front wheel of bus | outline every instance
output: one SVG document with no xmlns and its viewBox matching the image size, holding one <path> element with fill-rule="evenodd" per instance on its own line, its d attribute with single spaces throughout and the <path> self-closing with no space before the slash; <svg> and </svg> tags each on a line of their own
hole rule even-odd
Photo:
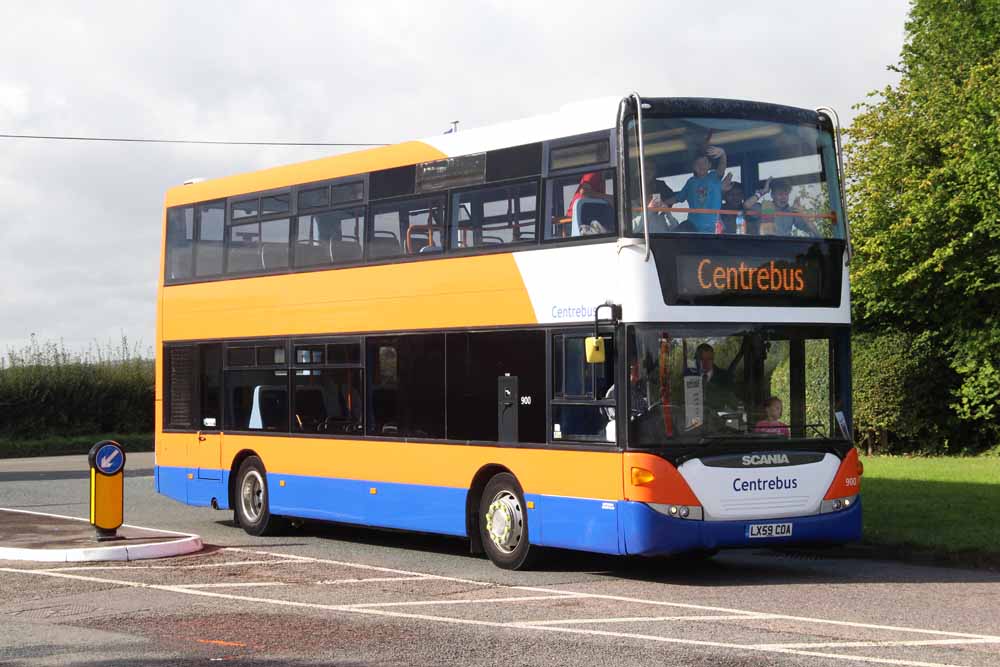
<svg viewBox="0 0 1000 667">
<path fill-rule="evenodd" d="M 482 544 L 490 560 L 498 567 L 515 570 L 527 567 L 534 553 L 528 539 L 526 506 L 520 488 L 512 474 L 502 473 L 493 477 L 487 484 L 480 499 L 479 510 L 479 527 Z"/>
<path fill-rule="evenodd" d="M 279 518 L 270 515 L 266 474 L 262 461 L 257 456 L 249 456 L 241 465 L 237 474 L 237 481 L 235 497 L 235 513 L 238 524 L 248 533 L 255 536 L 274 534 L 279 528 Z"/>
</svg>

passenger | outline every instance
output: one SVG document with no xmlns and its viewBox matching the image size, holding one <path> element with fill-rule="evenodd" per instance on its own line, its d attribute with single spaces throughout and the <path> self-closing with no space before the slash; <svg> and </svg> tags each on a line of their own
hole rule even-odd
<svg viewBox="0 0 1000 667">
<path fill-rule="evenodd" d="M 732 177 L 728 175 L 724 176 L 727 164 L 726 152 L 717 146 L 708 146 L 704 154 L 695 158 L 692 164 L 693 176 L 689 178 L 677 196 L 677 201 L 685 201 L 691 209 L 717 209 L 721 208 L 723 186 L 724 180 L 727 187 Z M 687 221 L 700 233 L 714 233 L 718 214 L 709 212 L 688 213 Z M 716 169 L 710 170 L 710 158 L 717 158 Z"/>
<path fill-rule="evenodd" d="M 767 419 L 758 421 L 755 425 L 754 432 L 781 435 L 785 437 L 790 437 L 790 430 L 787 424 L 780 421 L 783 409 L 782 401 L 777 396 L 771 396 L 764 401 L 763 407 L 766 413 Z"/>
<path fill-rule="evenodd" d="M 578 200 L 585 198 L 597 198 L 605 200 L 610 199 L 605 190 L 604 179 L 601 172 L 588 172 L 582 176 L 579 184 L 573 196 L 569 202 L 565 214 L 565 218 L 572 218 L 574 206 Z M 598 220 L 580 225 L 578 230 L 574 230 L 574 235 L 589 235 L 604 234 L 609 231 Z"/>
<path fill-rule="evenodd" d="M 720 215 L 723 225 L 723 234 L 750 234 L 755 235 L 759 233 L 757 217 L 749 214 L 745 209 L 744 189 L 740 182 L 732 182 L 726 190 L 724 181 L 722 209 L 732 211 L 737 211 L 741 213 L 726 213 Z M 743 216 L 743 229 L 739 230 L 738 219 Z"/>
<path fill-rule="evenodd" d="M 570 218 L 573 213 L 573 207 L 578 200 L 585 197 L 598 197 L 606 200 L 605 186 L 600 172 L 590 172 L 583 175 L 577 188 L 566 209 L 565 216 Z"/>
<path fill-rule="evenodd" d="M 661 233 L 675 231 L 681 223 L 674 217 L 671 211 L 667 210 L 676 204 L 677 198 L 673 190 L 661 180 L 655 179 L 653 183 L 654 192 L 646 208 L 653 209 L 647 212 L 649 221 L 650 233 Z M 640 230 L 642 222 L 641 215 L 638 219 Z"/>
<path fill-rule="evenodd" d="M 795 230 L 806 236 L 819 237 L 819 232 L 813 221 L 805 217 L 782 215 L 768 215 L 773 212 L 780 213 L 803 213 L 800 209 L 789 204 L 791 185 L 786 179 L 775 179 L 772 185 L 770 177 L 765 183 L 763 188 L 745 201 L 745 208 L 755 217 L 759 216 L 759 233 L 766 235 L 792 236 Z M 770 190 L 772 202 L 761 202 L 762 198 Z"/>
</svg>

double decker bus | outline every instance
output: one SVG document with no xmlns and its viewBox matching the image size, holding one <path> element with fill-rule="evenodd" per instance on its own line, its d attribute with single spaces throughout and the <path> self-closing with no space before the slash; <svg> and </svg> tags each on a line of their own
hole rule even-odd
<svg viewBox="0 0 1000 667">
<path fill-rule="evenodd" d="M 838 127 L 834 113 L 743 101 L 691 98 L 641 98 L 573 104 L 549 115 L 172 188 L 166 195 L 161 281 L 158 295 L 155 482 L 158 492 L 188 504 L 233 510 L 237 524 L 253 536 L 272 533 L 293 517 L 460 536 L 502 568 L 524 568 L 543 546 L 619 554 L 711 553 L 721 548 L 851 541 L 861 535 L 860 464 L 851 439 L 849 240 L 843 206 Z"/>
</svg>

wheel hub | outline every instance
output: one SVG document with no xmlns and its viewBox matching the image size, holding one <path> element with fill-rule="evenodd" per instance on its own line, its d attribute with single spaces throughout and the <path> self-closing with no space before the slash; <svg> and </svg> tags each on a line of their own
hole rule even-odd
<svg viewBox="0 0 1000 667">
<path fill-rule="evenodd" d="M 523 513 L 517 498 L 507 490 L 498 493 L 488 507 L 485 518 L 487 534 L 496 547 L 506 553 L 511 553 L 518 547 L 523 531 Z"/>
<path fill-rule="evenodd" d="M 264 484 L 262 479 L 257 471 L 251 470 L 244 478 L 241 487 L 241 503 L 244 515 L 254 524 L 260 519 L 263 506 Z"/>
</svg>

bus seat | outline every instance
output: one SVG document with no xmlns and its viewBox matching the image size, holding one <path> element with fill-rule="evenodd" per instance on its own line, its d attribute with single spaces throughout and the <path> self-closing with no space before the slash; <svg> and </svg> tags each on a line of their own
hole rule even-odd
<svg viewBox="0 0 1000 667">
<path fill-rule="evenodd" d="M 399 256 L 402 250 L 399 240 L 394 236 L 374 236 L 369 244 L 369 256 L 374 259 Z"/>
<path fill-rule="evenodd" d="M 575 202 L 573 207 L 571 225 L 571 237 L 611 232 L 615 229 L 614 218 L 614 212 L 610 202 L 606 199 L 590 197 L 582 197 Z M 595 227 L 593 223 L 598 223 L 599 228 Z"/>
<path fill-rule="evenodd" d="M 330 256 L 329 249 L 317 242 L 300 242 L 295 247 L 295 261 L 297 266 L 312 266 L 328 264 L 331 260 Z"/>
<path fill-rule="evenodd" d="M 224 251 L 222 242 L 211 242 L 209 243 L 203 242 L 198 244 L 195 250 L 200 268 L 199 271 L 204 273 L 204 267 L 217 267 L 219 273 L 223 265 L 223 257 Z"/>
<path fill-rule="evenodd" d="M 434 242 L 434 235 L 437 234 L 439 239 L 443 239 L 444 229 L 442 225 L 428 224 L 415 224 L 409 226 L 406 233 L 406 241 L 407 253 L 410 254 L 421 252 L 427 247 L 440 246 Z"/>
<path fill-rule="evenodd" d="M 266 270 L 288 268 L 289 264 L 288 259 L 288 244 L 264 243 L 261 248 L 261 267 Z"/>
<path fill-rule="evenodd" d="M 356 241 L 340 241 L 331 239 L 329 249 L 329 255 L 333 262 L 338 263 L 360 261 L 363 254 L 363 249 L 360 243 Z"/>
</svg>

